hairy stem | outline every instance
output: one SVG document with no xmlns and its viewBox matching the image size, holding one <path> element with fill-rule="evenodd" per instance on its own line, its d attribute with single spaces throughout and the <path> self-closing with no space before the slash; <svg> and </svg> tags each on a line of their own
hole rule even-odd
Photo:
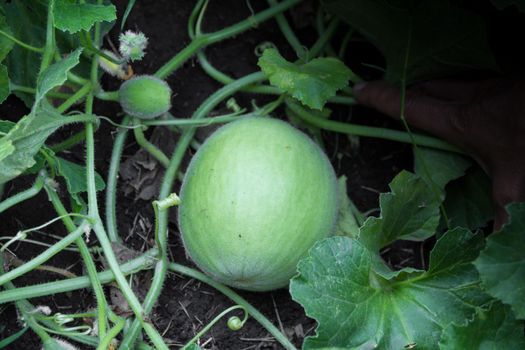
<svg viewBox="0 0 525 350">
<path fill-rule="evenodd" d="M 40 192 L 43 187 L 44 183 L 44 176 L 39 175 L 36 180 L 34 184 L 29 188 L 10 197 L 0 202 L 0 213 L 1 213 L 9 208 L 35 196 Z"/>
<path fill-rule="evenodd" d="M 90 93 L 92 88 L 92 84 L 88 81 L 82 88 L 77 91 L 59 106 L 56 108 L 59 113 L 63 113 L 83 98 L 89 93 Z"/>
<path fill-rule="evenodd" d="M 46 296 L 73 291 L 91 287 L 91 283 L 88 276 L 84 276 L 68 279 L 29 286 L 19 287 L 15 290 L 8 290 L 0 292 L 0 304 L 16 301 Z M 126 276 L 140 271 L 146 269 L 150 269 L 155 261 L 155 258 L 158 253 L 157 249 L 153 248 L 146 252 L 140 256 L 121 265 L 121 271 Z M 98 280 L 103 284 L 113 282 L 115 278 L 111 269 L 97 273 Z"/>
<path fill-rule="evenodd" d="M 53 7 L 54 1 L 48 1 L 48 8 L 46 30 L 46 40 L 43 52 L 42 59 L 40 67 L 40 72 L 43 72 L 51 63 L 53 59 L 55 48 L 55 41 L 54 22 Z"/>
<path fill-rule="evenodd" d="M 79 250 L 85 266 L 94 292 L 97 306 L 98 334 L 100 338 L 104 337 L 107 327 L 107 321 L 106 317 L 108 305 L 100 281 L 97 276 L 97 270 L 87 245 L 81 237 L 75 242 Z M 77 227 L 69 216 L 67 216 L 68 213 L 54 189 L 48 186 L 44 186 L 50 200 L 58 215 L 62 216 L 64 225 L 68 231 L 74 231 Z"/>
<path fill-rule="evenodd" d="M 24 42 L 18 39 L 6 32 L 2 30 L 0 30 L 0 35 L 3 36 L 12 41 L 16 44 L 30 51 L 36 52 L 38 53 L 42 53 L 44 52 L 44 48 L 35 47 Z"/>
<path fill-rule="evenodd" d="M 30 94 L 36 94 L 36 89 L 30 87 L 17 85 L 17 84 L 10 82 L 10 85 L 11 91 L 17 91 Z M 50 91 L 45 95 L 52 98 L 67 99 L 71 97 L 71 94 Z"/>
<path fill-rule="evenodd" d="M 272 7 L 236 24 L 213 33 L 205 34 L 194 39 L 186 48 L 181 51 L 169 61 L 160 68 L 154 75 L 160 78 L 164 79 L 172 73 L 184 63 L 188 59 L 195 54 L 201 49 L 209 45 L 237 35 L 253 27 L 254 23 L 259 23 L 267 20 L 295 5 L 302 0 L 286 0 L 276 6 Z"/>
<path fill-rule="evenodd" d="M 152 156 L 166 169 L 169 165 L 170 160 L 160 149 L 153 144 L 148 141 L 145 136 L 141 127 L 135 127 L 133 131 L 136 142 Z M 134 122 L 136 125 L 141 123 L 139 120 L 135 119 Z"/>
<path fill-rule="evenodd" d="M 109 238 L 111 242 L 120 242 L 120 237 L 118 233 L 116 210 L 117 188 L 118 177 L 121 159 L 128 132 L 127 128 L 120 128 L 115 139 L 111 155 L 111 159 L 106 182 L 105 203 L 105 211 L 106 225 Z M 129 124 L 129 118 L 125 117 L 122 121 L 122 124 L 127 125 Z"/>
<path fill-rule="evenodd" d="M 88 200 L 88 213 L 94 220 L 93 229 L 102 248 L 108 264 L 115 275 L 115 278 L 122 293 L 143 329 L 144 328 L 150 339 L 158 349 L 165 350 L 169 349 L 158 332 L 152 325 L 144 320 L 142 306 L 136 295 L 133 292 L 128 282 L 122 272 L 102 223 L 99 213 L 96 187 L 95 182 L 95 167 L 94 165 L 95 153 L 94 128 L 92 123 L 86 123 L 85 127 L 86 137 L 86 173 Z M 95 55 L 92 60 L 90 77 L 92 85 L 97 87 L 98 81 L 98 63 Z M 93 92 L 87 96 L 86 103 L 86 114 L 91 114 L 93 106 Z M 100 23 L 95 24 L 94 42 L 94 46 L 98 46 L 100 41 Z M 97 2 L 101 5 L 101 0 Z"/>
<path fill-rule="evenodd" d="M 463 153 L 461 150 L 437 138 L 427 136 L 423 135 L 413 134 L 413 141 L 408 133 L 395 130 L 345 123 L 320 118 L 315 116 L 294 101 L 287 99 L 286 104 L 294 114 L 306 122 L 314 126 L 327 130 L 353 135 L 378 138 L 411 144 L 414 142 L 419 145 L 458 153 Z"/>
<path fill-rule="evenodd" d="M 65 248 L 71 244 L 89 230 L 89 224 L 85 219 L 81 225 L 58 242 L 23 265 L 0 275 L 0 286 L 32 270 L 36 267 L 44 263 Z"/>
<path fill-rule="evenodd" d="M 303 59 L 306 55 L 306 48 L 302 45 L 290 26 L 283 13 L 279 13 L 274 17 L 283 35 L 286 39 L 295 52 L 298 58 Z M 278 0 L 267 0 L 270 6 L 274 7 L 278 5 Z"/>
</svg>

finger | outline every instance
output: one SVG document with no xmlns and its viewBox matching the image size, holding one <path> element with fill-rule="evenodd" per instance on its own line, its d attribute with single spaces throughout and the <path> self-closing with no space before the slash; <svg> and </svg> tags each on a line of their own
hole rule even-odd
<svg viewBox="0 0 525 350">
<path fill-rule="evenodd" d="M 454 131 L 458 129 L 452 124 L 452 120 L 457 120 L 458 106 L 450 101 L 444 101 L 426 95 L 417 90 L 409 89 L 407 93 L 405 101 L 405 117 L 408 123 L 416 127 L 460 145 L 460 136 Z M 362 104 L 375 109 L 387 115 L 396 119 L 400 119 L 400 90 L 383 81 L 378 81 L 374 82 L 362 83 L 353 88 L 356 99 Z"/>
</svg>

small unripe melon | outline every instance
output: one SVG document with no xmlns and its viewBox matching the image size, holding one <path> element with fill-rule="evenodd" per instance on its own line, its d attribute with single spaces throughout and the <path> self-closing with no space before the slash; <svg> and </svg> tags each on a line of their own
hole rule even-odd
<svg viewBox="0 0 525 350">
<path fill-rule="evenodd" d="M 119 101 L 124 111 L 131 116 L 143 119 L 152 119 L 166 113 L 171 107 L 171 90 L 168 84 L 164 81 L 153 76 L 144 75 L 135 77 L 123 83 L 120 88 L 119 93 Z"/>
<path fill-rule="evenodd" d="M 338 209 L 336 179 L 334 171 L 324 152 L 307 136 L 285 122 L 267 117 L 241 119 L 220 128 L 201 146 L 191 161 L 184 178 L 180 194 L 179 226 L 184 244 L 188 254 L 201 269 L 216 280 L 237 288 L 255 291 L 264 291 L 285 287 L 296 272 L 296 264 L 318 240 L 333 234 Z"/>
</svg>

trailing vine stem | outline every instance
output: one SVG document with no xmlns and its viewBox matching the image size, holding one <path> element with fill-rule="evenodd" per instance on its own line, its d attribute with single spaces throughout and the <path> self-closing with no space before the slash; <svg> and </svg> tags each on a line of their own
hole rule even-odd
<svg viewBox="0 0 525 350">
<path fill-rule="evenodd" d="M 24 264 L 0 275 L 0 286 L 15 279 L 32 270 L 38 266 L 44 263 L 79 238 L 90 229 L 90 225 L 87 220 L 83 220 L 83 222 L 73 231 L 67 235 L 61 240 L 54 245 L 50 247 L 43 252 Z"/>
<path fill-rule="evenodd" d="M 285 17 L 281 12 L 275 15 L 275 19 L 284 37 L 285 37 L 289 44 L 293 49 L 295 53 L 300 60 L 306 60 L 307 51 L 304 45 L 301 44 L 301 43 L 293 31 L 291 27 Z M 278 6 L 278 1 L 276 0 L 266 0 L 270 6 Z"/>
<path fill-rule="evenodd" d="M 27 325 L 25 326 L 15 333 L 1 340 L 0 341 L 0 349 L 7 348 L 9 345 L 17 340 L 26 333 L 26 331 L 30 329 Z"/>
<path fill-rule="evenodd" d="M 250 316 L 256 320 L 262 325 L 287 349 L 296 350 L 294 346 L 289 341 L 266 317 L 233 290 L 215 281 L 201 272 L 191 268 L 171 262 L 168 266 L 169 270 L 196 279 L 209 285 L 221 292 L 237 304 L 244 306 Z M 86 276 L 45 283 L 39 285 L 20 287 L 15 290 L 8 290 L 0 292 L 0 304 L 62 293 L 69 292 L 90 287 L 90 279 Z M 144 269 L 150 268 L 158 253 L 157 249 L 153 248 L 140 256 L 123 264 L 120 269 L 127 275 L 132 274 Z M 112 282 L 115 278 L 111 270 L 106 270 L 97 274 L 97 278 L 103 284 Z"/>
<path fill-rule="evenodd" d="M 169 165 L 169 158 L 165 155 L 163 151 L 153 144 L 147 140 L 144 134 L 142 127 L 134 127 L 133 131 L 136 142 L 140 146 L 145 150 L 152 156 L 166 169 Z M 133 121 L 135 126 L 140 125 L 141 121 L 135 117 Z"/>
<path fill-rule="evenodd" d="M 40 174 L 36 179 L 34 183 L 31 187 L 8 198 L 0 202 L 0 214 L 11 207 L 16 205 L 37 195 L 42 189 L 44 185 L 45 178 L 44 174 Z"/>
<path fill-rule="evenodd" d="M 94 292 L 97 305 L 98 334 L 101 338 L 105 336 L 107 325 L 108 304 L 100 281 L 97 275 L 97 270 L 89 249 L 87 245 L 81 237 L 75 241 L 78 248 L 87 271 L 90 282 Z M 47 184 L 45 188 L 47 195 L 58 215 L 62 216 L 64 225 L 68 231 L 74 231 L 76 226 L 69 216 L 64 216 L 68 213 L 55 190 Z"/>
<path fill-rule="evenodd" d="M 111 242 L 119 242 L 121 241 L 118 230 L 116 211 L 117 190 L 118 172 L 119 174 L 120 162 L 128 133 L 128 129 L 124 128 L 119 128 L 118 132 L 113 145 L 108 173 L 106 182 L 105 203 L 105 210 L 106 226 L 109 238 Z M 129 117 L 125 117 L 122 121 L 122 125 L 127 125 L 131 122 Z"/>
<path fill-rule="evenodd" d="M 95 154 L 93 123 L 85 123 L 86 141 L 86 175 L 88 199 L 88 213 L 95 221 L 93 225 L 93 229 L 103 250 L 107 262 L 114 274 L 122 293 L 140 324 L 144 329 L 155 346 L 159 349 L 169 350 L 158 331 L 149 323 L 144 320 L 144 314 L 142 306 L 140 302 L 128 283 L 121 270 L 101 220 L 98 209 L 98 204 L 95 181 L 95 168 L 94 164 Z M 94 87 L 98 86 L 98 62 L 95 55 L 91 63 L 91 69 L 90 76 L 91 82 Z M 92 91 L 86 98 L 86 114 L 92 113 L 94 95 Z M 98 47 L 100 40 L 100 23 L 95 23 L 93 46 Z M 103 0 L 98 0 L 97 2 L 100 6 Z"/>
<path fill-rule="evenodd" d="M 44 283 L 36 285 L 19 287 L 15 290 L 6 290 L 0 292 L 0 304 L 18 301 L 24 299 L 28 299 L 58 294 L 91 287 L 90 277 L 84 276 L 57 281 Z M 152 268 L 158 254 L 157 248 L 152 248 L 140 256 L 121 265 L 121 271 L 126 276 L 143 270 Z M 97 277 L 101 284 L 112 282 L 115 278 L 111 269 L 97 273 Z"/>
<path fill-rule="evenodd" d="M 18 85 L 12 82 L 10 82 L 10 87 L 11 91 L 17 91 L 26 93 L 34 95 L 36 94 L 36 89 L 31 87 L 24 86 Z M 68 99 L 71 95 L 71 94 L 52 91 L 48 92 L 46 96 L 59 99 L 64 99 L 64 100 Z"/>
<path fill-rule="evenodd" d="M 20 40 L 6 32 L 0 29 L 0 35 L 8 39 L 14 43 L 25 49 L 38 53 L 42 53 L 44 52 L 44 48 L 36 47 L 26 43 Z"/>
<path fill-rule="evenodd" d="M 413 140 L 409 133 L 390 129 L 366 126 L 340 122 L 316 117 L 307 110 L 291 99 L 286 99 L 286 105 L 294 114 L 307 123 L 322 129 L 353 135 L 378 138 L 411 144 L 416 144 L 422 146 L 463 154 L 463 151 L 454 146 L 447 143 L 437 138 L 431 137 L 425 135 L 413 134 Z"/>
<path fill-rule="evenodd" d="M 244 313 L 244 318 L 240 323 L 240 327 L 236 330 L 240 329 L 244 325 L 248 318 L 248 313 L 245 307 L 240 305 L 235 305 L 223 311 L 213 319 L 201 330 L 189 341 L 180 350 L 187 350 L 193 344 L 197 342 L 199 338 L 200 338 L 205 334 L 221 319 L 226 315 L 231 312 L 240 309 L 242 309 Z"/>
<path fill-rule="evenodd" d="M 101 340 L 98 346 L 97 345 L 97 350 L 104 350 L 109 349 L 112 342 L 124 328 L 126 322 L 124 318 L 122 318 L 111 328 L 110 328 L 106 335 L 103 337 L 101 337 Z"/>
<path fill-rule="evenodd" d="M 31 310 L 25 302 L 24 304 L 24 299 L 15 303 L 17 308 L 20 312 L 24 320 L 29 328 L 40 338 L 43 343 L 51 339 L 50 335 L 38 325 L 38 324 L 30 314 L 29 311 Z M 6 271 L 4 269 L 4 264 L 3 253 L 0 253 L 0 276 L 6 275 Z M 8 280 L 3 287 L 9 290 L 16 291 L 16 287 Z"/>
<path fill-rule="evenodd" d="M 88 82 L 72 95 L 67 98 L 64 102 L 55 109 L 60 113 L 63 113 L 91 92 L 92 88 L 92 83 Z"/>
<path fill-rule="evenodd" d="M 46 38 L 45 45 L 43 50 L 42 59 L 40 67 L 40 73 L 42 73 L 51 63 L 53 59 L 55 48 L 55 38 L 54 21 L 53 8 L 54 4 L 54 0 L 50 0 L 48 3 L 47 15 L 46 30 Z"/>
<path fill-rule="evenodd" d="M 172 73 L 184 63 L 189 58 L 205 47 L 209 45 L 237 35 L 251 28 L 252 28 L 254 22 L 259 23 L 267 20 L 295 5 L 299 3 L 302 0 L 285 0 L 275 7 L 271 7 L 249 18 L 231 26 L 215 32 L 203 34 L 199 37 L 197 37 L 184 49 L 160 68 L 155 74 L 159 78 L 164 79 Z"/>
</svg>

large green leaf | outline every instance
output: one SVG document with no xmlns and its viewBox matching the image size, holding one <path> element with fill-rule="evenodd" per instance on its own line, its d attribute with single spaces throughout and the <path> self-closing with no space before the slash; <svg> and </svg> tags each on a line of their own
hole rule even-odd
<svg viewBox="0 0 525 350">
<path fill-rule="evenodd" d="M 48 0 L 19 0 L 6 3 L 0 0 L 0 7 L 4 10 L 7 22 L 13 36 L 35 47 L 43 47 L 45 44 Z M 8 67 L 10 80 L 13 83 L 22 86 L 31 87 L 35 87 L 41 63 L 41 54 L 31 51 L 15 45 L 9 55 L 5 63 Z M 55 35 L 58 48 L 61 53 L 69 53 L 81 46 L 77 35 L 73 35 L 68 32 L 56 31 Z M 77 74 L 88 78 L 91 64 L 89 59 L 81 55 L 81 61 L 74 71 Z M 14 94 L 21 98 L 28 107 L 33 106 L 34 99 L 34 95 L 15 91 Z M 101 35 L 105 35 L 114 23 L 112 22 L 101 22 Z"/>
<path fill-rule="evenodd" d="M 79 60 L 82 49 L 78 48 L 62 60 L 51 65 L 38 76 L 37 83 L 35 101 L 35 107 L 44 98 L 45 94 L 52 90 L 53 88 L 62 85 L 67 79 L 67 73 L 79 63 Z"/>
<path fill-rule="evenodd" d="M 46 104 L 42 104 L 34 113 L 24 117 L 11 128 L 8 133 L 0 138 L 0 150 L 3 150 L 3 157 L 0 161 L 0 185 L 18 176 L 35 164 L 35 156 L 42 146 L 48 137 L 60 127 L 71 122 L 73 119 L 65 117 L 59 114 Z"/>
<path fill-rule="evenodd" d="M 4 65 L 0 63 L 0 104 L 9 96 L 10 92 L 9 79 L 7 69 Z"/>
<path fill-rule="evenodd" d="M 447 0 L 427 0 L 413 1 L 391 0 L 328 0 L 324 3 L 329 11 L 345 20 L 355 28 L 384 54 L 387 64 L 386 79 L 392 82 L 398 82 L 403 74 L 403 68 L 407 62 L 407 81 L 411 81 L 448 75 L 469 70 L 498 69 L 487 41 L 485 25 L 480 17 L 454 6 Z"/>
<path fill-rule="evenodd" d="M 317 243 L 307 256 L 298 265 L 299 275 L 292 279 L 290 289 L 293 298 L 303 306 L 307 314 L 318 322 L 317 334 L 305 340 L 304 349 L 314 349 L 332 347 L 348 349 L 402 349 L 406 348 L 437 349 L 442 330 L 450 324 L 464 324 L 481 308 L 486 307 L 490 299 L 479 287 L 477 271 L 471 263 L 478 254 L 483 244 L 483 236 L 461 229 L 455 229 L 447 233 L 439 240 L 431 254 L 429 271 L 402 270 L 390 279 L 384 279 L 373 272 L 373 253 L 358 241 L 347 237 L 333 237 Z"/>
<path fill-rule="evenodd" d="M 444 331 L 439 345 L 441 350 L 474 349 L 499 350 L 499 349 L 512 350 L 520 350 L 525 349 L 525 338 L 523 332 L 523 323 L 516 320 L 510 308 L 499 303 L 495 303 L 489 311 L 482 311 L 477 315 L 475 319 L 465 326 L 449 325 Z"/>
<path fill-rule="evenodd" d="M 311 108 L 321 110 L 328 99 L 334 96 L 338 90 L 348 86 L 349 79 L 351 75 L 351 71 L 340 60 L 333 58 L 316 58 L 304 64 L 297 64 L 289 62 L 282 57 L 276 49 L 266 49 L 260 58 L 258 64 L 264 73 L 268 78 L 271 84 L 281 89 Z"/>
<path fill-rule="evenodd" d="M 479 166 L 475 165 L 467 171 L 465 176 L 448 184 L 446 188 L 446 197 L 443 204 L 449 220 L 450 227 L 464 227 L 473 230 L 485 226 L 487 222 L 493 218 L 494 212 L 494 208 L 492 198 L 492 185 L 490 179 L 486 174 Z"/>
<path fill-rule="evenodd" d="M 381 248 L 399 239 L 422 240 L 433 235 L 439 222 L 439 209 L 440 201 L 423 179 L 409 172 L 401 171 L 390 184 L 391 193 L 381 193 L 380 198 L 381 217 L 371 217 L 367 219 L 360 231 L 359 240 L 373 251 L 377 251 Z"/>
<path fill-rule="evenodd" d="M 486 248 L 482 251 L 479 257 L 475 262 L 475 265 L 479 271 L 484 286 L 489 294 L 507 304 L 511 306 L 517 318 L 521 319 L 525 319 L 525 203 L 512 204 L 507 207 L 510 215 L 510 222 L 503 226 L 501 230 L 492 234 L 487 240 Z"/>
<path fill-rule="evenodd" d="M 116 20 L 116 8 L 112 5 L 100 5 L 85 3 L 78 3 L 77 1 L 69 0 L 55 0 L 53 12 L 55 25 L 58 29 L 74 33 L 78 32 L 82 30 L 86 31 L 90 30 L 95 23 L 104 21 L 109 22 Z"/>
</svg>

